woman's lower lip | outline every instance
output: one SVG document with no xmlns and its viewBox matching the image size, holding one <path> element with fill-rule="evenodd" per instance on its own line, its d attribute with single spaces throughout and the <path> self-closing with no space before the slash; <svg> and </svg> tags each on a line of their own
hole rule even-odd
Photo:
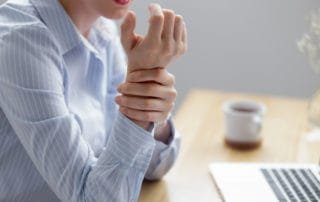
<svg viewBox="0 0 320 202">
<path fill-rule="evenodd" d="M 117 4 L 124 5 L 128 4 L 130 1 L 131 0 L 114 0 Z"/>
</svg>

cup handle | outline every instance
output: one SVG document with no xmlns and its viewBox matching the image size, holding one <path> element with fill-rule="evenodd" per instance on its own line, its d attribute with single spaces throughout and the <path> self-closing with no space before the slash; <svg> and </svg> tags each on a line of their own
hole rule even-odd
<svg viewBox="0 0 320 202">
<path fill-rule="evenodd" d="M 253 119 L 254 124 L 255 122 L 254 127 L 254 129 L 252 129 L 256 132 L 254 133 L 259 133 L 261 131 L 262 127 L 262 118 L 259 116 L 254 116 Z"/>
</svg>

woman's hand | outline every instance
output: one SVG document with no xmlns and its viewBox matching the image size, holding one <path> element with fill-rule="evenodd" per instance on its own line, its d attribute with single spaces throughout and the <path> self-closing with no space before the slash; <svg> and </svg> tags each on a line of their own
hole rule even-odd
<svg viewBox="0 0 320 202">
<path fill-rule="evenodd" d="M 149 125 L 153 122 L 158 123 L 166 123 L 167 119 L 169 116 L 173 108 L 176 99 L 177 93 L 174 87 L 175 79 L 173 75 L 169 73 L 163 68 L 152 68 L 154 69 L 142 70 L 138 70 L 128 74 L 127 81 L 119 86 L 118 90 L 122 95 L 116 96 L 116 102 L 120 107 L 121 112 L 143 128 L 147 129 Z"/>
<path fill-rule="evenodd" d="M 177 15 L 171 10 L 162 9 L 158 4 L 150 4 L 149 9 L 151 16 L 149 20 L 149 30 L 146 36 L 144 37 L 137 35 L 134 31 L 136 22 L 136 18 L 133 12 L 128 12 L 121 27 L 121 41 L 128 58 L 128 73 L 132 72 L 138 69 L 149 69 L 159 67 L 166 67 L 172 60 L 174 58 L 184 53 L 187 48 L 187 33 L 185 24 L 181 15 Z"/>
</svg>

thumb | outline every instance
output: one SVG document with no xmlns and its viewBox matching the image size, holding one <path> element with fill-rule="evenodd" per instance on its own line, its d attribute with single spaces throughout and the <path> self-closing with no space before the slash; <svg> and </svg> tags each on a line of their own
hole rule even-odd
<svg viewBox="0 0 320 202">
<path fill-rule="evenodd" d="M 127 51 L 131 50 L 134 43 L 135 36 L 134 29 L 135 31 L 136 22 L 136 18 L 135 14 L 131 11 L 129 11 L 121 25 L 121 42 L 125 50 Z"/>
</svg>

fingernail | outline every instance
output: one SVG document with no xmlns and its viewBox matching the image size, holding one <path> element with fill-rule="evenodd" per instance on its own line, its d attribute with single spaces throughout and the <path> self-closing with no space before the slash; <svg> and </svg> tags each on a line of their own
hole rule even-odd
<svg viewBox="0 0 320 202">
<path fill-rule="evenodd" d="M 151 15 L 154 16 L 158 15 L 159 16 L 163 15 L 161 6 L 159 4 L 153 3 L 149 5 L 149 10 Z"/>
<path fill-rule="evenodd" d="M 120 84 L 117 88 L 118 91 L 121 92 L 121 86 Z"/>
</svg>

